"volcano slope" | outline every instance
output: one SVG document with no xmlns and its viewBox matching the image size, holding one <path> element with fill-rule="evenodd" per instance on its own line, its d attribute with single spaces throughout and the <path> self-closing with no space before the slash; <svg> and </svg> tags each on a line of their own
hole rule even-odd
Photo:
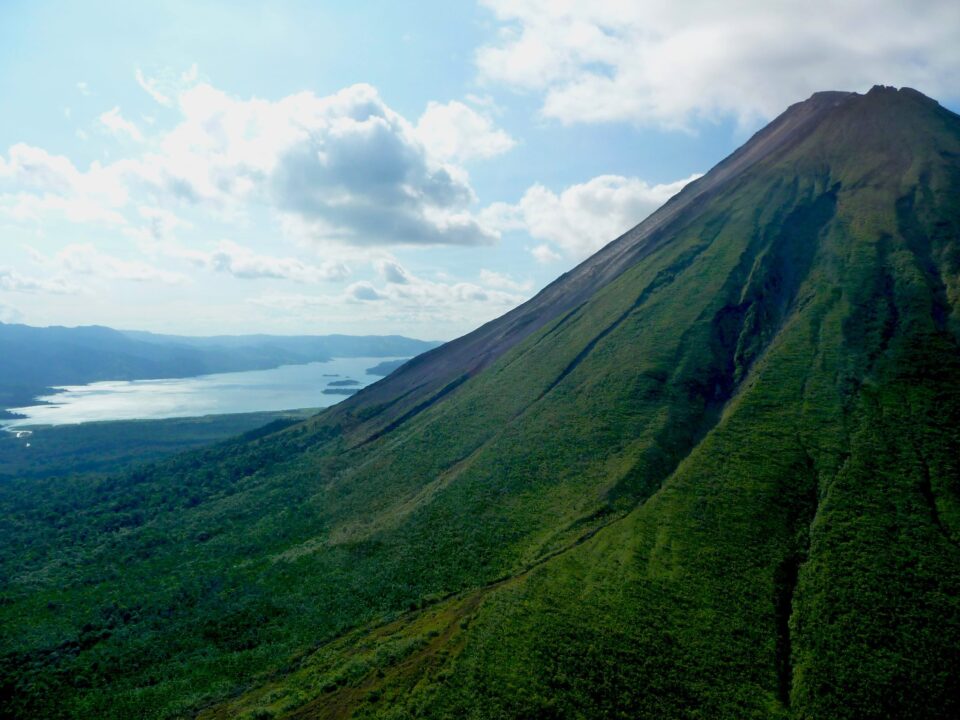
<svg viewBox="0 0 960 720">
<path fill-rule="evenodd" d="M 0 488 L 2 549 L 0 584 L 0 714 L 17 717 L 351 717 L 946 718 L 960 715 L 960 251 L 960 118 L 914 90 L 877 87 L 867 94 L 821 93 L 789 109 L 747 144 L 637 227 L 506 316 L 413 361 L 382 381 L 308 421 L 110 478 L 13 483 Z"/>
</svg>

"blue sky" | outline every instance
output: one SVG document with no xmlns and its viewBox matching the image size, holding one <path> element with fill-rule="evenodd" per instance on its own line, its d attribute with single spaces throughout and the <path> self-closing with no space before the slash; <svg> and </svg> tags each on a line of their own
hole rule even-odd
<svg viewBox="0 0 960 720">
<path fill-rule="evenodd" d="M 395 333 L 447 340 L 505 312 L 652 211 L 691 178 L 706 171 L 792 102 L 823 89 L 867 90 L 872 84 L 911 85 L 956 110 L 960 99 L 960 5 L 954 2 L 732 3 L 513 0 L 509 2 L 22 2 L 7 0 L 0 13 L 0 321 L 71 325 L 89 324 L 190 334 L 243 333 Z"/>
</svg>

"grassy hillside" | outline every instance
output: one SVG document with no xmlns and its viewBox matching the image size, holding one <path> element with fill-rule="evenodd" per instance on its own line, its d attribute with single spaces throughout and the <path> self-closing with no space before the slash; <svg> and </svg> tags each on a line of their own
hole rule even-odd
<svg viewBox="0 0 960 720">
<path fill-rule="evenodd" d="M 771 718 L 956 717 L 960 637 L 960 359 L 955 311 L 960 282 L 960 119 L 913 91 L 882 90 L 834 98 L 812 126 L 771 147 L 768 133 L 740 152 L 750 163 L 701 186 L 709 189 L 642 238 L 642 259 L 620 270 L 583 300 L 483 363 L 460 368 L 440 348 L 424 361 L 446 368 L 443 384 L 426 382 L 390 396 L 391 377 L 316 418 L 265 437 L 237 441 L 79 488 L 51 483 L 3 501 L 0 516 L 27 519 L 0 524 L 5 550 L 0 577 L 0 697 L 5 713 L 22 717 L 530 717 Z M 788 128 L 803 104 L 778 123 Z"/>
</svg>

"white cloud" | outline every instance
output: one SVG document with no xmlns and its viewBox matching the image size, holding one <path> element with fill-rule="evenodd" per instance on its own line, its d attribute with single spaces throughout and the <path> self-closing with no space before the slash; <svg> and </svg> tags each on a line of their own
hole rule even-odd
<svg viewBox="0 0 960 720">
<path fill-rule="evenodd" d="M 63 156 L 52 155 L 44 150 L 18 142 L 9 149 L 9 159 L 0 156 L 0 190 L 33 190 L 41 192 L 64 193 L 73 190 L 80 180 L 80 173 L 69 159 Z"/>
<path fill-rule="evenodd" d="M 369 281 L 358 281 L 345 288 L 344 292 L 334 295 L 278 294 L 260 296 L 251 300 L 252 304 L 310 320 L 321 318 L 326 322 L 340 322 L 356 318 L 356 304 L 362 304 L 364 321 L 369 324 L 380 322 L 396 331 L 405 326 L 422 328 L 425 323 L 430 323 L 434 333 L 444 331 L 458 333 L 494 318 L 527 299 L 530 288 L 506 290 L 494 286 L 502 285 L 505 278 L 492 273 L 480 278 L 482 284 L 455 281 L 435 282 L 415 275 L 395 261 L 377 264 L 383 283 L 379 285 Z M 395 282 L 400 277 L 405 282 Z"/>
<path fill-rule="evenodd" d="M 128 196 L 123 180 L 114 170 L 95 163 L 85 173 L 78 170 L 68 158 L 51 154 L 42 149 L 20 143 L 9 148 L 7 159 L 0 155 L 0 213 L 15 220 L 38 222 L 51 215 L 61 216 L 75 223 L 97 223 L 120 226 L 126 222 L 118 210 L 127 202 Z"/>
<path fill-rule="evenodd" d="M 77 90 L 82 94 L 80 95 L 89 96 L 91 93 L 87 82 L 83 81 L 80 81 L 76 83 Z"/>
<path fill-rule="evenodd" d="M 488 287 L 518 292 L 529 292 L 533 287 L 533 282 L 529 280 L 522 282 L 517 281 L 508 275 L 485 269 L 481 269 L 479 274 L 481 282 Z"/>
<path fill-rule="evenodd" d="M 155 241 L 162 241 L 169 240 L 177 228 L 191 228 L 191 223 L 183 220 L 172 212 L 162 208 L 141 205 L 138 209 L 139 216 L 146 222 L 146 228 L 135 230 L 131 233 L 134 237 L 142 237 Z"/>
<path fill-rule="evenodd" d="M 37 278 L 23 275 L 8 267 L 0 267 L 0 290 L 12 292 L 29 293 L 72 294 L 78 292 L 78 288 L 61 277 L 45 278 Z"/>
<path fill-rule="evenodd" d="M 500 307 L 510 307 L 523 301 L 525 297 L 515 292 L 505 292 L 493 286 L 500 277 L 486 287 L 472 283 L 462 282 L 445 283 L 432 281 L 416 276 L 396 262 L 392 262 L 385 266 L 381 264 L 380 268 L 389 267 L 387 271 L 382 274 L 387 283 L 378 289 L 369 283 L 356 283 L 347 290 L 357 297 L 357 288 L 362 288 L 361 294 L 367 296 L 359 299 L 375 301 L 387 301 L 395 308 L 400 307 L 419 310 L 427 308 L 440 309 L 461 303 L 473 303 L 488 304 Z"/>
<path fill-rule="evenodd" d="M 187 278 L 181 274 L 167 271 L 142 261 L 122 259 L 100 251 L 91 243 L 75 243 L 67 246 L 47 260 L 47 264 L 58 271 L 60 275 L 75 276 L 90 276 L 110 280 L 120 280 L 136 282 L 159 283 L 169 285 L 179 285 L 187 282 Z"/>
<path fill-rule="evenodd" d="M 490 118 L 457 101 L 452 101 L 445 104 L 431 101 L 417 123 L 416 132 L 421 142 L 442 159 L 462 162 L 473 159 L 489 158 L 507 152 L 517 143 L 505 131 L 495 128 Z"/>
<path fill-rule="evenodd" d="M 234 98 L 206 83 L 178 90 L 176 105 L 182 119 L 171 129 L 152 136 L 142 152 L 104 165 L 95 162 L 82 172 L 68 159 L 22 144 L 11 147 L 8 159 L 0 157 L 0 210 L 13 218 L 39 220 L 45 211 L 69 215 L 73 221 L 129 225 L 128 234 L 156 234 L 157 227 L 136 229 L 135 210 L 142 205 L 165 209 L 179 205 L 196 206 L 219 219 L 240 220 L 264 207 L 273 213 L 283 231 L 298 238 L 344 246 L 433 245 L 479 245 L 497 242 L 500 233 L 484 223 L 473 207 L 477 200 L 463 168 L 445 158 L 454 146 L 428 147 L 413 124 L 387 106 L 370 85 L 355 85 L 323 98 L 306 91 L 276 101 Z M 480 116 L 464 106 L 465 113 L 455 112 L 475 124 L 481 154 L 490 153 L 507 141 Z M 140 141 L 146 140 L 138 126 L 122 115 L 118 106 L 100 115 L 100 123 L 113 133 Z M 173 83 L 180 88 L 196 74 L 192 71 Z M 150 90 L 158 87 L 140 73 L 139 78 Z M 155 227 L 159 218 L 144 218 Z"/>
<path fill-rule="evenodd" d="M 122 225 L 126 222 L 122 215 L 90 199 L 81 197 L 64 197 L 50 194 L 42 196 L 26 193 L 0 195 L 0 214 L 21 222 L 27 221 L 40 223 L 54 216 L 59 216 L 75 224 L 92 223 L 106 225 Z"/>
<path fill-rule="evenodd" d="M 468 208 L 476 199 L 461 168 L 438 160 L 417 137 L 414 126 L 383 103 L 373 87 L 359 84 L 322 98 L 306 91 L 277 101 L 236 99 L 204 83 L 179 94 L 182 122 L 159 141 L 161 152 L 144 156 L 137 167 L 141 180 L 154 190 L 192 202 L 247 209 L 252 201 L 265 204 L 281 215 L 284 227 L 306 237 L 357 245 L 430 244 L 474 245 L 494 242 L 498 235 L 481 224 Z"/>
<path fill-rule="evenodd" d="M 350 269 L 343 262 L 330 260 L 317 265 L 305 263 L 295 258 L 281 258 L 260 254 L 229 240 L 222 240 L 214 251 L 207 252 L 184 250 L 172 252 L 212 271 L 227 273 L 239 279 L 280 279 L 305 284 L 345 280 L 350 274 Z"/>
<path fill-rule="evenodd" d="M 361 281 L 351 284 L 346 290 L 345 297 L 349 300 L 362 302 L 388 300 L 388 296 L 378 291 L 370 282 L 365 281 Z"/>
<path fill-rule="evenodd" d="M 143 137 L 139 129 L 135 123 L 125 118 L 121 115 L 119 105 L 100 115 L 99 122 L 115 135 L 120 136 L 125 135 L 138 142 L 143 142 Z"/>
<path fill-rule="evenodd" d="M 246 209 L 253 200 L 264 203 L 281 214 L 283 226 L 305 236 L 354 244 L 473 244 L 494 242 L 498 236 L 467 211 L 475 198 L 462 169 L 439 161 L 417 139 L 412 125 L 387 107 L 371 86 L 354 86 L 324 98 L 305 92 L 276 101 L 234 99 L 208 85 L 197 85 L 178 96 L 183 121 L 160 140 L 160 151 L 127 163 L 123 170 L 130 179 L 157 195 L 223 208 Z"/>
<path fill-rule="evenodd" d="M 544 94 L 542 113 L 565 122 L 627 121 L 677 127 L 701 117 L 735 116 L 742 124 L 769 117 L 818 90 L 865 90 L 877 83 L 912 86 L 935 97 L 957 99 L 956 77 L 960 74 L 960 6 L 955 0 L 930 0 L 919 5 L 888 0 L 854 0 L 847 2 L 768 2 L 745 0 L 723 3 L 695 0 L 689 2 L 601 0 L 579 3 L 550 0 L 483 0 L 501 23 L 497 41 L 479 50 L 476 57 L 481 78 Z"/>
<path fill-rule="evenodd" d="M 530 250 L 531 254 L 538 263 L 547 264 L 563 259 L 561 255 L 551 248 L 549 244 L 543 243 L 534 247 Z"/>
<path fill-rule="evenodd" d="M 396 261 L 388 259 L 381 259 L 375 264 L 378 272 L 383 279 L 388 283 L 399 284 L 410 284 L 412 281 L 410 274 Z"/>
<path fill-rule="evenodd" d="M 135 77 L 138 84 L 146 93 L 158 103 L 164 106 L 168 106 L 172 105 L 172 100 L 158 89 L 158 80 L 146 77 L 138 67 L 135 72 Z"/>
<path fill-rule="evenodd" d="M 549 262 L 559 258 L 558 248 L 567 258 L 579 260 L 593 253 L 640 222 L 698 175 L 671 183 L 651 185 L 639 179 L 613 175 L 604 175 L 567 188 L 558 194 L 539 184 L 530 187 L 517 204 L 495 203 L 485 210 L 487 222 L 503 230 L 524 229 L 536 240 L 547 241 L 531 250 L 539 262 Z"/>
<path fill-rule="evenodd" d="M 185 275 L 167 270 L 142 260 L 121 258 L 102 251 L 91 243 L 70 243 L 53 254 L 47 255 L 30 246 L 24 247 L 34 263 L 45 271 L 46 277 L 24 275 L 9 267 L 0 267 L 0 290 L 23 293 L 70 294 L 87 293 L 91 291 L 90 279 L 171 285 L 181 285 L 190 281 Z"/>
</svg>

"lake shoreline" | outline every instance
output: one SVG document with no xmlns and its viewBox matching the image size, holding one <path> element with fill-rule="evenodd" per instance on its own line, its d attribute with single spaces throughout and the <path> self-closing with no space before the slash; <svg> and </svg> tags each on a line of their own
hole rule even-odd
<svg viewBox="0 0 960 720">
<path fill-rule="evenodd" d="M 102 381 L 85 385 L 66 385 L 49 388 L 55 392 L 35 398 L 32 405 L 6 408 L 0 415 L 0 428 L 5 430 L 116 421 L 186 418 L 295 410 L 306 407 L 326 408 L 348 397 L 345 386 L 349 386 L 352 394 L 379 379 L 368 371 L 385 363 L 403 363 L 407 358 L 360 357 L 356 358 L 335 358 L 327 361 L 285 365 L 270 369 L 202 375 L 185 378 L 161 378 L 150 380 Z"/>
</svg>

